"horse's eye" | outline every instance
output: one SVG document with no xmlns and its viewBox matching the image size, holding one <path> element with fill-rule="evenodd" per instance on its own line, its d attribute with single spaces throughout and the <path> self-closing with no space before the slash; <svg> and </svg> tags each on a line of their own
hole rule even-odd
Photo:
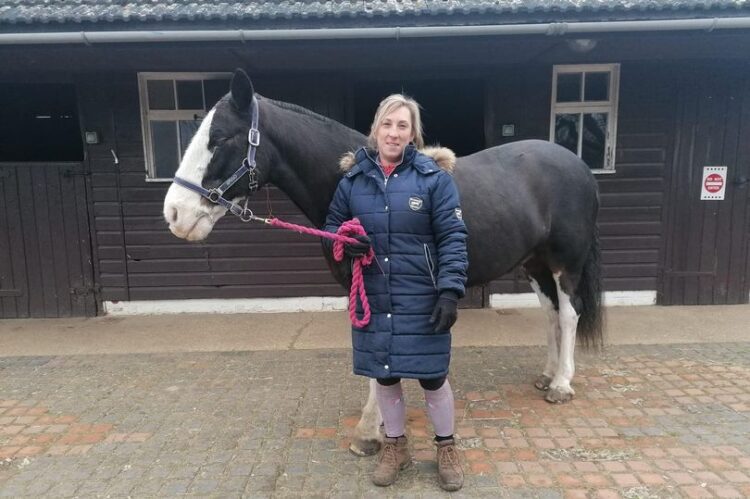
<svg viewBox="0 0 750 499">
<path fill-rule="evenodd" d="M 213 139 L 209 142 L 208 149 L 212 154 L 215 150 L 226 142 L 226 139 L 222 138 L 218 138 L 220 139 Z"/>
</svg>

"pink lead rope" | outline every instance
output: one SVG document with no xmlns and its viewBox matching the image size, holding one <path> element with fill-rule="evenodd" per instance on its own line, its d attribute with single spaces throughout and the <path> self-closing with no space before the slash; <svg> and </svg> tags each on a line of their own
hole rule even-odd
<svg viewBox="0 0 750 499">
<path fill-rule="evenodd" d="M 352 244 L 360 242 L 351 236 L 367 234 L 357 218 L 343 223 L 339 228 L 336 234 L 329 232 L 290 223 L 282 221 L 276 218 L 266 219 L 266 223 L 276 227 L 292 230 L 333 240 L 333 256 L 338 263 L 344 259 L 344 245 L 348 243 Z M 371 247 L 366 255 L 354 259 L 352 271 L 352 284 L 349 296 L 349 314 L 351 322 L 355 327 L 361 328 L 369 324 L 371 313 L 365 290 L 362 272 L 362 266 L 370 265 L 374 258 L 374 252 Z M 358 319 L 356 315 L 357 296 L 360 299 L 364 313 L 362 319 Z"/>
</svg>

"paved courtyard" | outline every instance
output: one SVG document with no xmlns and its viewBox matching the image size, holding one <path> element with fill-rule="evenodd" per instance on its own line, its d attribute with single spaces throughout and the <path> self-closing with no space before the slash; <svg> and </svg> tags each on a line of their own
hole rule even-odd
<svg viewBox="0 0 750 499">
<path fill-rule="evenodd" d="M 415 464 L 389 489 L 376 488 L 368 481 L 374 458 L 357 458 L 348 452 L 348 440 L 366 395 L 366 381 L 350 374 L 350 352 L 346 349 L 23 356 L 0 358 L 0 497 L 173 497 L 182 495 L 224 497 L 447 497 L 437 486 L 430 427 L 417 383 L 407 383 L 410 438 Z M 456 394 L 457 428 L 465 458 L 466 484 L 456 497 L 602 497 L 750 497 L 750 342 L 609 346 L 601 355 L 579 355 L 574 387 L 578 395 L 572 403 L 558 407 L 545 402 L 532 385 L 546 353 L 540 346 L 455 348 L 451 379 Z"/>
</svg>

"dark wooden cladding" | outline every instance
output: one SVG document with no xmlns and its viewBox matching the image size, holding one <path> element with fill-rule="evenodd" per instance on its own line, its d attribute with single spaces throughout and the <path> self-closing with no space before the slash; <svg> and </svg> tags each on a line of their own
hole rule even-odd
<svg viewBox="0 0 750 499">
<path fill-rule="evenodd" d="M 239 286 L 190 286 L 168 287 L 136 287 L 131 291 L 132 300 L 163 300 L 165 296 L 169 299 L 199 299 L 208 297 L 213 298 L 243 298 L 254 297 L 277 298 L 288 298 L 310 296 L 337 296 L 342 294 L 341 288 L 338 284 L 320 285 L 315 287 L 315 293 L 310 293 L 310 285 L 304 283 L 277 286 L 246 284 Z"/>
<path fill-rule="evenodd" d="M 87 196 L 84 167 L 79 163 L 40 164 L 32 163 L 1 163 L 0 168 L 0 271 L 0 310 L 2 318 L 30 318 L 87 316 L 96 314 L 96 306 L 87 207 Z"/>
<path fill-rule="evenodd" d="M 730 71 L 723 67 L 697 68 L 691 71 L 683 70 L 680 75 L 683 83 L 678 92 L 675 145 L 675 156 L 669 174 L 671 178 L 671 202 L 667 215 L 671 230 L 666 239 L 664 278 L 660 290 L 660 304 L 703 304 L 746 303 L 750 286 L 747 262 L 750 243 L 750 203 L 748 199 L 750 188 L 750 145 L 747 139 L 750 135 L 750 65 L 739 64 Z M 700 201 L 703 166 L 728 166 L 725 199 L 721 201 Z"/>
<path fill-rule="evenodd" d="M 207 258 L 153 259 L 143 260 L 133 259 L 128 266 L 131 275 L 140 274 L 168 273 L 175 272 L 260 272 L 269 270 L 269 262 L 267 257 L 259 257 L 221 258 L 212 256 Z M 311 258 L 307 256 L 300 257 L 288 257 L 273 262 L 273 270 L 284 271 L 299 271 L 303 272 L 316 271 L 329 272 L 328 268 L 323 259 Z M 115 272 L 123 270 L 120 262 L 102 261 L 102 272 Z"/>
</svg>

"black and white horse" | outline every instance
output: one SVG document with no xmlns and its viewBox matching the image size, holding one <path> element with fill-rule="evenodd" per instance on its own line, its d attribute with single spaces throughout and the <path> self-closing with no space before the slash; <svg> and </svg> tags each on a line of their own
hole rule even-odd
<svg viewBox="0 0 750 499">
<path fill-rule="evenodd" d="M 574 352 L 576 337 L 586 346 L 602 344 L 601 285 L 597 228 L 598 194 L 595 179 L 584 162 L 563 147 L 541 140 L 525 140 L 488 149 L 457 159 L 453 174 L 461 195 L 463 216 L 469 232 L 469 286 L 487 283 L 521 264 L 549 319 L 547 363 L 535 384 L 550 402 L 561 403 L 573 398 Z M 367 139 L 360 133 L 296 105 L 276 101 L 256 95 L 247 74 L 238 69 L 232 80 L 230 92 L 205 117 L 186 152 L 172 184 L 164 201 L 164 216 L 173 235 L 192 241 L 204 240 L 227 210 L 240 214 L 239 204 L 256 186 L 271 182 L 287 194 L 316 227 L 322 227 L 340 176 L 338 161 L 343 154 L 364 145 Z M 380 418 L 371 381 L 369 397 L 353 439 L 352 450 L 359 454 L 371 453 L 378 448 Z M 251 164 L 250 182 L 224 182 L 229 178 L 247 173 L 239 168 L 248 157 L 249 134 L 253 117 L 259 124 L 261 142 L 257 150 L 257 167 Z M 218 189 L 222 204 L 206 199 Z M 336 278 L 344 284 L 346 278 L 332 265 Z M 249 147 L 255 160 L 255 145 Z"/>
</svg>

